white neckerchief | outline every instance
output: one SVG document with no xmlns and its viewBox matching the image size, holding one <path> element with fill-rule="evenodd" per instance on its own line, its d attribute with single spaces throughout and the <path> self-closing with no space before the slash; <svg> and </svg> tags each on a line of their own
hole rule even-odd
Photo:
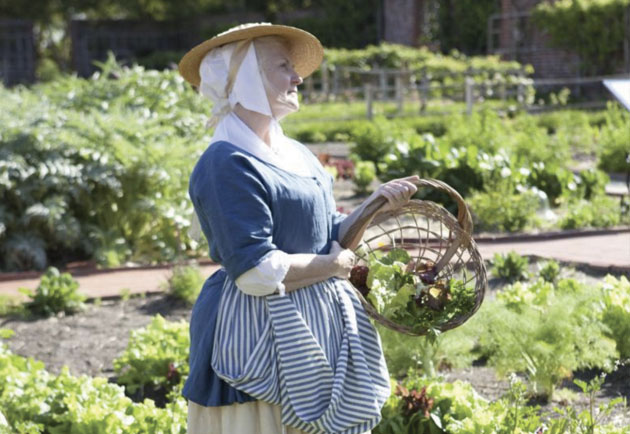
<svg viewBox="0 0 630 434">
<path fill-rule="evenodd" d="M 272 146 L 266 145 L 235 113 L 231 112 L 220 120 L 211 139 L 211 144 L 221 141 L 225 141 L 248 152 L 261 160 L 288 172 L 307 177 L 313 175 L 302 152 L 298 147 L 303 145 L 285 136 L 278 122 L 273 118 L 270 133 Z M 197 215 L 193 212 L 191 223 L 188 234 L 194 241 L 199 242 L 202 237 L 201 227 Z"/>
<path fill-rule="evenodd" d="M 271 119 L 270 136 L 271 147 L 262 141 L 235 113 L 230 113 L 220 121 L 210 142 L 227 141 L 266 162 L 289 172 L 302 176 L 313 176 L 303 154 L 297 146 L 304 146 L 285 136 L 280 125 L 275 119 Z"/>
</svg>

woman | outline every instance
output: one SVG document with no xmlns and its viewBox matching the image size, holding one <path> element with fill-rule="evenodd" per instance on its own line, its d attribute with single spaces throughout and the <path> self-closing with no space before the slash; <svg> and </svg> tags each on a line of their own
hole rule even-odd
<svg viewBox="0 0 630 434">
<path fill-rule="evenodd" d="M 296 28 L 266 24 L 246 24 L 223 33 L 193 48 L 180 62 L 180 73 L 214 103 L 210 124 L 216 126 L 211 144 L 197 163 L 190 179 L 190 196 L 213 259 L 224 267 L 206 281 L 191 314 L 190 374 L 182 393 L 189 401 L 189 433 L 365 433 L 380 421 L 380 410 L 391 389 L 379 338 L 346 279 L 354 262 L 354 254 L 338 244 L 363 207 L 380 195 L 389 199 L 386 208 L 401 206 L 415 193 L 414 177 L 392 181 L 381 186 L 359 209 L 347 217 L 337 212 L 332 192 L 332 178 L 308 149 L 283 135 L 278 120 L 299 108 L 297 86 L 319 66 L 324 52 L 316 37 Z M 359 234 L 347 247 L 357 246 Z"/>
</svg>

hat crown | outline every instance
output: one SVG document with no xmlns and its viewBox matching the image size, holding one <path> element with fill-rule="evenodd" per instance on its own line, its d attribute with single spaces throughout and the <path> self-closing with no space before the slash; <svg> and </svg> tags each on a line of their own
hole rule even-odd
<svg viewBox="0 0 630 434">
<path fill-rule="evenodd" d="M 199 86 L 200 78 L 199 69 L 202 58 L 212 49 L 236 41 L 254 39 L 258 37 L 275 35 L 283 37 L 290 43 L 290 53 L 296 72 L 304 78 L 308 76 L 318 68 L 323 56 L 323 48 L 317 38 L 304 30 L 289 26 L 266 23 L 246 23 L 232 28 L 205 41 L 190 50 L 182 59 L 179 64 L 179 71 L 186 80 L 195 86 Z"/>
</svg>

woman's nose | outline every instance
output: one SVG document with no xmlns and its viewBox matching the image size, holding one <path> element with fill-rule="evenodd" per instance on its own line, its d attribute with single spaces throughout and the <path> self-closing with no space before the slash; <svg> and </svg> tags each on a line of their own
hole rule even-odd
<svg viewBox="0 0 630 434">
<path fill-rule="evenodd" d="M 303 83 L 303 80 L 301 76 L 300 77 L 297 73 L 293 75 L 291 81 L 292 84 L 299 85 Z"/>
</svg>

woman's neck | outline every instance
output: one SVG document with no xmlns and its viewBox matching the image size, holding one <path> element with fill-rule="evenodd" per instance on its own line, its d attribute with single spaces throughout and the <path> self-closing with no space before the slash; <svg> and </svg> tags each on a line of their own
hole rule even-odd
<svg viewBox="0 0 630 434">
<path fill-rule="evenodd" d="M 246 109 L 239 104 L 234 107 L 234 113 L 266 144 L 270 146 L 270 137 L 269 133 L 271 124 L 271 117 Z"/>
</svg>

